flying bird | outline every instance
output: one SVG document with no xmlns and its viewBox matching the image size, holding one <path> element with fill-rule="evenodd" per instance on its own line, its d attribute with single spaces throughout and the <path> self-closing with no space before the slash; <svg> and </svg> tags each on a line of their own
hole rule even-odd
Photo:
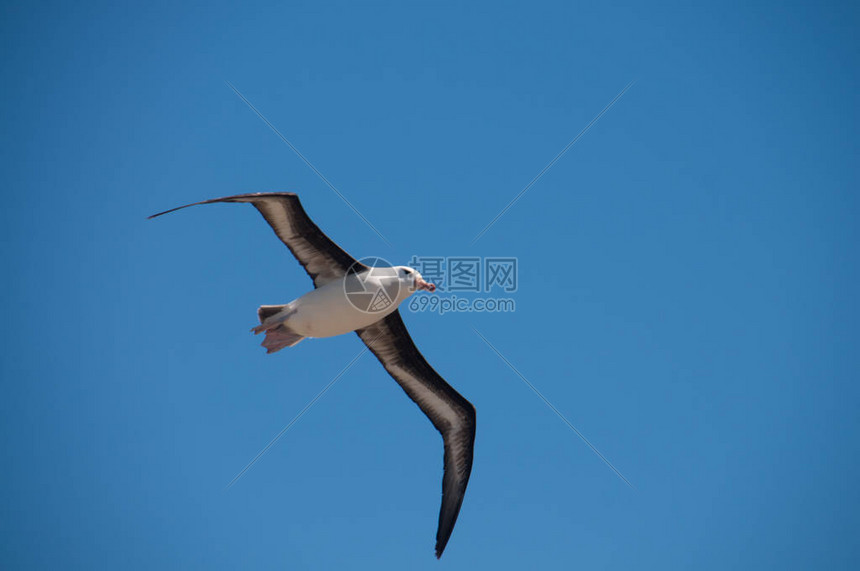
<svg viewBox="0 0 860 571">
<path fill-rule="evenodd" d="M 435 292 L 435 285 L 426 282 L 416 270 L 403 266 L 380 268 L 366 265 L 356 260 L 323 233 L 305 212 L 296 194 L 279 192 L 245 194 L 207 200 L 178 207 L 150 216 L 150 219 L 191 206 L 216 203 L 248 203 L 254 206 L 310 276 L 315 289 L 286 304 L 260 306 L 257 311 L 260 324 L 251 331 L 266 334 L 262 344 L 269 354 L 292 346 L 307 338 L 331 337 L 355 331 L 387 371 L 430 420 L 444 438 L 444 469 L 441 505 L 435 545 L 436 558 L 441 557 L 452 532 L 462 504 L 471 471 L 476 424 L 475 407 L 449 385 L 428 363 L 414 344 L 398 311 L 399 304 L 417 291 Z"/>
</svg>

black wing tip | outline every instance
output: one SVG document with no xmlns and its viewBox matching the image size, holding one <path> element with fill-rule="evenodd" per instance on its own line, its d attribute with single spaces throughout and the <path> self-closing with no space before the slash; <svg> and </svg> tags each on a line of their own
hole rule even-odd
<svg viewBox="0 0 860 571">
<path fill-rule="evenodd" d="M 244 202 L 240 199 L 275 197 L 291 197 L 298 198 L 298 194 L 291 192 L 263 192 L 259 193 L 250 193 L 212 199 L 188 204 L 157 213 L 147 217 L 148 220 L 192 206 L 222 202 Z"/>
<path fill-rule="evenodd" d="M 444 529 L 440 528 L 437 532 L 437 539 L 435 547 L 435 554 L 437 559 L 440 559 L 451 537 L 453 531 L 454 525 L 452 524 Z M 454 523 L 456 523 L 456 515 L 454 518 Z M 459 512 L 459 507 L 457 511 Z"/>
<path fill-rule="evenodd" d="M 453 529 L 448 532 L 448 537 L 442 538 L 437 539 L 435 550 L 435 556 L 437 560 L 441 558 L 442 555 L 445 550 L 451 534 L 450 531 L 453 531 Z"/>
<path fill-rule="evenodd" d="M 443 531 L 441 528 L 437 533 L 437 539 L 435 547 L 435 554 L 437 559 L 440 559 L 451 537 L 453 530 L 454 526 L 453 524 L 449 526 Z M 456 523 L 456 515 L 454 521 Z"/>
<path fill-rule="evenodd" d="M 147 217 L 147 221 L 175 211 L 186 207 L 191 205 L 186 205 L 161 212 L 151 215 Z"/>
</svg>

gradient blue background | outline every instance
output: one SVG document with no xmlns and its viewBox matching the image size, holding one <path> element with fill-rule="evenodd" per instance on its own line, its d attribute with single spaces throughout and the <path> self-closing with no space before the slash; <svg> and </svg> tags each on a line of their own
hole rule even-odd
<svg viewBox="0 0 860 571">
<path fill-rule="evenodd" d="M 847 3 L 549 4 L 254 3 L 230 4 L 4 2 L 2 9 L 2 256 L 4 270 L 0 415 L 0 567 L 7 569 L 491 569 L 552 568 L 603 569 L 856 569 L 860 564 L 860 436 L 858 372 L 858 8 Z M 366 354 L 232 489 L 224 486 L 362 347 L 355 335 L 313 342 L 267 357 L 249 332 L 258 304 L 286 302 L 310 288 L 310 281 L 251 207 L 209 205 L 148 222 L 145 215 L 202 198 L 268 190 L 294 190 L 321 227 L 355 256 L 376 255 L 403 264 L 413 255 L 515 255 L 521 262 L 515 314 L 406 314 L 405 320 L 428 360 L 477 407 L 479 423 L 473 475 L 457 527 L 441 563 L 432 557 L 441 482 L 441 439 L 371 355 Z M 636 84 L 478 243 L 469 240 L 632 79 Z M 391 241 L 388 247 L 251 112 L 224 82 L 240 89 Z M 628 489 L 469 328 L 475 326 L 635 484 Z"/>
</svg>

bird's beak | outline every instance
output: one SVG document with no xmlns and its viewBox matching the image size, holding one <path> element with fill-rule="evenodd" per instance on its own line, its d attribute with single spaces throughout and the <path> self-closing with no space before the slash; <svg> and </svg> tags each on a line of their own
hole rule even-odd
<svg viewBox="0 0 860 571">
<path fill-rule="evenodd" d="M 416 278 L 414 284 L 415 290 L 423 290 L 427 291 L 431 293 L 435 292 L 436 287 L 434 284 L 427 282 L 420 278 Z"/>
</svg>

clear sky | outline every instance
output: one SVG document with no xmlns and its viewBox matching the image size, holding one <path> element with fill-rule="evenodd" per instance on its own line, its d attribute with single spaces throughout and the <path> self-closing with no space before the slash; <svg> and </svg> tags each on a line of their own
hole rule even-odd
<svg viewBox="0 0 860 571">
<path fill-rule="evenodd" d="M 301 2 L 153 3 L 5 2 L 0 19 L 2 186 L 0 245 L 4 269 L 0 418 L 0 567 L 6 569 L 551 569 L 857 569 L 860 565 L 860 445 L 858 327 L 858 9 L 856 3 L 506 3 Z M 208 205 L 147 222 L 146 215 L 185 203 L 239 192 L 296 191 L 318 225 L 354 256 L 379 256 L 403 265 L 413 256 L 516 256 L 520 280 L 514 313 L 404 313 L 404 319 L 427 358 L 479 411 L 474 471 L 457 526 L 440 563 L 433 556 L 442 474 L 441 437 L 370 354 L 365 354 L 233 487 L 225 486 L 363 347 L 354 335 L 310 341 L 268 357 L 250 332 L 259 304 L 285 303 L 307 291 L 312 283 L 251 206 Z M 632 81 L 633 85 L 479 241 L 473 237 Z M 242 92 L 389 241 L 382 241 L 225 83 Z M 630 488 L 480 339 L 484 335 L 636 488 Z"/>
</svg>

